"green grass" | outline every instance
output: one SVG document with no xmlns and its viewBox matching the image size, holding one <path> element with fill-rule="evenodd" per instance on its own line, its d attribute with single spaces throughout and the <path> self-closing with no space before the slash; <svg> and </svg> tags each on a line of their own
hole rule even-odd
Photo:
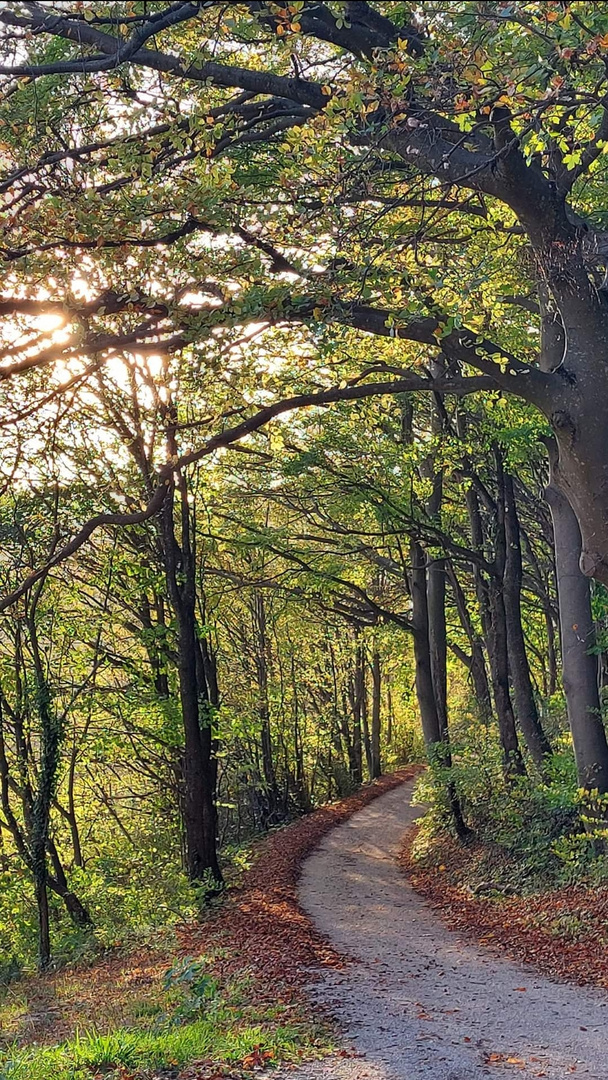
<svg viewBox="0 0 608 1080">
<path fill-rule="evenodd" d="M 324 1053 L 309 1024 L 288 1023 L 282 1024 L 264 1022 L 263 1016 L 236 1016 L 233 1010 L 219 1008 L 210 1018 L 201 1018 L 187 1024 L 162 1031 L 121 1029 L 105 1034 L 92 1033 L 80 1034 L 62 1045 L 6 1050 L 0 1055 L 0 1080 L 90 1080 L 98 1070 L 107 1075 L 122 1069 L 136 1074 L 186 1065 L 199 1059 L 225 1063 L 237 1063 L 256 1053 L 270 1055 L 270 1061 L 298 1060 L 315 1049 L 316 1054 Z"/>
</svg>

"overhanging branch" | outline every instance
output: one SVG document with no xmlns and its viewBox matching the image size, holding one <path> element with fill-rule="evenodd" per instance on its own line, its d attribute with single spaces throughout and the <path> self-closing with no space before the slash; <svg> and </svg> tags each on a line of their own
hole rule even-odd
<svg viewBox="0 0 608 1080">
<path fill-rule="evenodd" d="M 396 381 L 353 385 L 298 395 L 279 401 L 260 410 L 246 420 L 212 437 L 200 448 L 161 468 L 158 473 L 158 484 L 146 506 L 139 511 L 131 513 L 103 513 L 93 517 L 62 547 L 57 549 L 49 560 L 26 577 L 17 587 L 0 599 L 0 612 L 7 610 L 31 590 L 33 586 L 54 568 L 68 559 L 80 549 L 98 529 L 106 527 L 129 527 L 144 523 L 152 518 L 161 510 L 174 476 L 178 471 L 202 460 L 221 448 L 226 448 L 259 430 L 275 418 L 298 409 L 322 406 L 341 401 L 361 400 L 373 396 L 397 394 L 421 390 L 448 393 L 453 391 L 449 380 L 434 381 L 413 375 Z M 452 380 L 461 386 L 453 392 L 468 393 L 488 388 L 488 380 L 473 375 L 470 379 Z"/>
</svg>

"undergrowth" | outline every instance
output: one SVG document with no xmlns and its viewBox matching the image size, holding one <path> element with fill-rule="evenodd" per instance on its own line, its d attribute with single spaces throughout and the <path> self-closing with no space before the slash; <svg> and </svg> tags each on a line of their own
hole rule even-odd
<svg viewBox="0 0 608 1080">
<path fill-rule="evenodd" d="M 411 851 L 414 861 L 422 865 L 441 867 L 441 871 L 481 893 L 527 894 L 539 890 L 579 884 L 600 885 L 608 883 L 607 831 L 605 824 L 607 799 L 578 789 L 574 760 L 570 747 L 564 743 L 547 762 L 543 778 L 530 768 L 528 776 L 514 778 L 507 784 L 504 779 L 499 749 L 495 740 L 489 739 L 482 747 L 454 746 L 453 765 L 447 768 L 436 762 L 418 779 L 414 801 L 427 807 Z M 450 789 L 456 792 L 472 835 L 469 847 L 454 858 L 452 818 L 447 796 Z"/>
</svg>

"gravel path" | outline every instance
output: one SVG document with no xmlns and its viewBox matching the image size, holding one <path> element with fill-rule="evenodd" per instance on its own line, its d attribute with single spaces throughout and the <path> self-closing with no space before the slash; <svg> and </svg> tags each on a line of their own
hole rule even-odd
<svg viewBox="0 0 608 1080">
<path fill-rule="evenodd" d="M 343 971 L 324 970 L 321 983 L 312 990 L 342 1024 L 348 1056 L 335 1057 L 280 1076 L 292 1080 L 474 1080 L 489 1076 L 545 1077 L 564 1080 L 574 1075 L 595 1080 L 608 1080 L 608 994 L 552 982 L 520 966 L 464 941 L 445 927 L 407 883 L 394 861 L 404 833 L 419 812 L 410 806 L 411 782 L 381 797 L 331 832 L 306 862 L 300 884 L 300 901 L 319 929 L 338 948 L 354 959 Z"/>
</svg>

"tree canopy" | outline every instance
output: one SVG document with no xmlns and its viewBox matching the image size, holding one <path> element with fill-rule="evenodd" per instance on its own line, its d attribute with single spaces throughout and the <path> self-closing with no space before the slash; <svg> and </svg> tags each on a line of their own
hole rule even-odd
<svg viewBox="0 0 608 1080">
<path fill-rule="evenodd" d="M 496 791 L 564 784 L 573 807 L 581 788 L 601 819 L 608 787 L 608 747 L 602 718 L 608 559 L 607 347 L 608 40 L 605 3 L 585 2 L 243 2 L 9 2 L 0 5 L 0 260 L 0 530 L 0 833 L 8 882 L 18 864 L 35 887 L 41 965 L 50 962 L 51 923 L 69 917 L 88 933 L 112 933 L 100 893 L 144 850 L 125 922 L 193 901 L 181 869 L 199 891 L 219 891 L 230 846 L 425 751 L 439 783 L 442 820 L 465 842 L 480 825 L 478 777 L 488 768 Z M 149 877 L 159 865 L 167 887 L 160 902 Z M 12 930 L 14 952 L 27 956 L 27 934 Z"/>
</svg>

